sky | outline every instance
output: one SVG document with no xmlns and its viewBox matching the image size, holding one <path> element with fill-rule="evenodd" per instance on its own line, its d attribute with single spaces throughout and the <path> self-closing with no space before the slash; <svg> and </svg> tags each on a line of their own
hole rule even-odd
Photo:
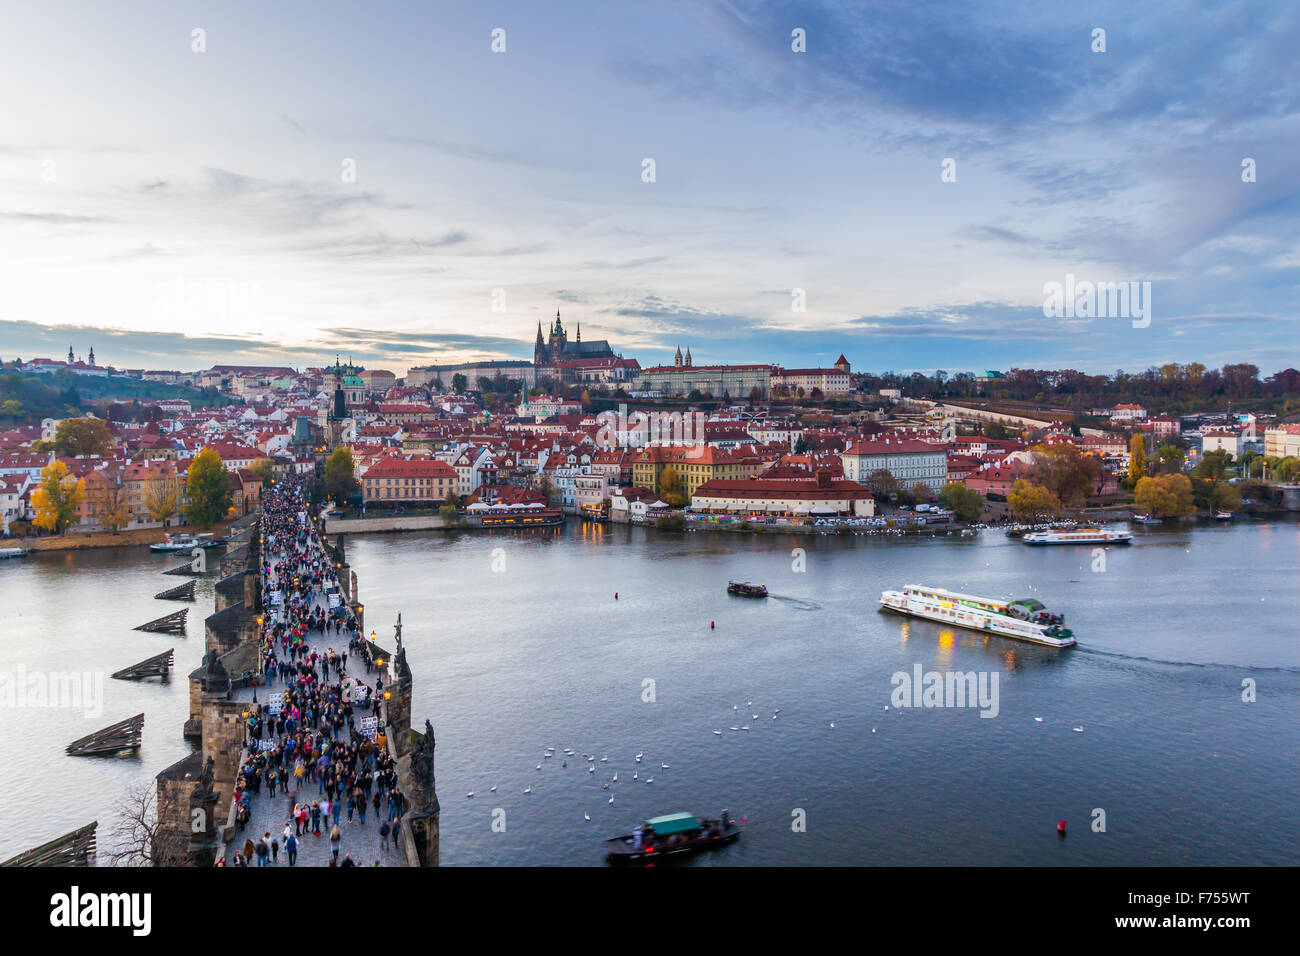
<svg viewBox="0 0 1300 956">
<path fill-rule="evenodd" d="M 1300 363 L 1300 4 L 1269 3 L 760 2 L 756 0 L 605 2 L 50 2 L 8 9 L 0 40 L 0 359 L 95 353 L 100 364 L 190 370 L 216 363 L 323 365 L 337 354 L 373 368 L 531 356 L 537 325 L 554 317 L 649 367 L 689 347 L 696 364 L 830 365 L 842 352 L 858 372 L 1062 368 L 1104 373 L 1172 362 L 1255 362 L 1265 374 Z M 1045 315 L 1046 289 L 1067 281 L 1151 282 L 1149 322 Z"/>
</svg>

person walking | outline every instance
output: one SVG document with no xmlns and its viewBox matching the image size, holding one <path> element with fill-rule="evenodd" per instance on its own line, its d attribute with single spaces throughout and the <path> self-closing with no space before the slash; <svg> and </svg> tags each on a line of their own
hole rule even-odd
<svg viewBox="0 0 1300 956">
<path fill-rule="evenodd" d="M 298 841 L 295 835 L 290 834 L 285 841 L 285 845 L 289 866 L 295 867 L 298 853 Z"/>
<path fill-rule="evenodd" d="M 337 863 L 341 842 L 341 832 L 339 827 L 336 825 L 331 829 L 329 838 L 331 846 L 332 859 Z"/>
</svg>

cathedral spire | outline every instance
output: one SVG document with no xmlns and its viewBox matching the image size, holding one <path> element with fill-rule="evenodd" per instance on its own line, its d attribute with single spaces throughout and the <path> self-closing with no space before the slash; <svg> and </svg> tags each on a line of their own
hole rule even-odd
<svg viewBox="0 0 1300 956">
<path fill-rule="evenodd" d="M 580 321 L 576 327 L 575 342 L 581 343 Z"/>
<path fill-rule="evenodd" d="M 683 363 L 683 358 L 680 346 L 678 346 L 675 354 L 674 363 L 674 367 L 681 367 Z"/>
</svg>

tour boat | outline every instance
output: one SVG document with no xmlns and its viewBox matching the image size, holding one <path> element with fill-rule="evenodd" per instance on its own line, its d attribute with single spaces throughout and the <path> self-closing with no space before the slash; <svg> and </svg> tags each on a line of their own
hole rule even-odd
<svg viewBox="0 0 1300 956">
<path fill-rule="evenodd" d="M 735 582 L 733 581 L 728 583 L 727 589 L 728 593 L 748 597 L 765 597 L 769 595 L 765 585 L 758 584 L 754 584 L 747 582 Z"/>
<path fill-rule="evenodd" d="M 736 840 L 740 834 L 740 826 L 724 809 L 719 819 L 701 819 L 690 813 L 676 813 L 652 818 L 635 828 L 633 833 L 605 840 L 607 862 L 618 864 L 642 863 L 651 864 L 659 860 L 723 846 Z"/>
<path fill-rule="evenodd" d="M 1125 531 L 1112 531 L 1099 528 L 1084 528 L 1073 530 L 1052 530 L 1030 533 L 1023 536 L 1022 543 L 1029 545 L 1076 545 L 1099 544 L 1131 544 L 1132 534 Z"/>
<path fill-rule="evenodd" d="M 151 544 L 150 550 L 157 553 L 168 553 L 189 551 L 197 547 L 206 549 L 219 546 L 221 542 L 217 541 L 212 533 L 192 534 L 185 533 L 176 535 L 166 535 L 163 541 Z"/>
<path fill-rule="evenodd" d="M 1064 615 L 1047 611 L 1041 602 L 1029 598 L 1005 602 L 920 585 L 906 585 L 902 591 L 883 591 L 880 602 L 883 609 L 965 628 L 1055 647 L 1067 647 L 1076 644 L 1072 631 L 1064 626 Z"/>
</svg>

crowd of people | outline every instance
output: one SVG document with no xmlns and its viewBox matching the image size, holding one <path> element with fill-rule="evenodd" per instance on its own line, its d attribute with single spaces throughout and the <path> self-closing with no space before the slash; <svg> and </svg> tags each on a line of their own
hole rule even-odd
<svg viewBox="0 0 1300 956">
<path fill-rule="evenodd" d="M 265 699 L 251 704 L 246 716 L 248 756 L 241 767 L 233 799 L 238 831 L 246 833 L 254 815 L 254 799 L 283 808 L 283 826 L 248 836 L 230 861 L 235 866 L 276 866 L 282 852 L 289 866 L 296 866 L 304 840 L 329 839 L 329 866 L 356 866 L 350 852 L 343 852 L 343 830 L 366 827 L 368 814 L 379 838 L 366 843 L 386 854 L 398 846 L 401 819 L 407 807 L 387 745 L 380 708 L 385 686 L 351 607 L 330 597 L 340 593 L 336 570 L 307 517 L 302 483 L 292 479 L 276 484 L 263 499 L 261 560 L 262 590 L 268 608 L 260 627 L 258 684 L 266 688 Z M 328 642 L 332 634 L 339 640 L 341 651 Z"/>
</svg>

